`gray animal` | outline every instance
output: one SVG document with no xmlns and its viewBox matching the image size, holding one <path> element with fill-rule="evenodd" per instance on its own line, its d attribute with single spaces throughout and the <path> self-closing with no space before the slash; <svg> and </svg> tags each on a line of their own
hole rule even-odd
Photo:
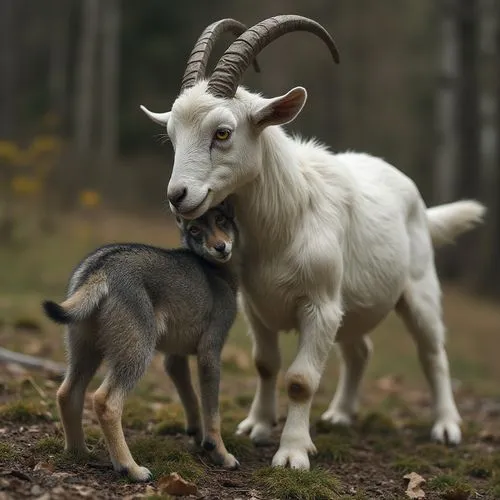
<svg viewBox="0 0 500 500">
<path fill-rule="evenodd" d="M 68 325 L 66 335 L 68 358 L 67 374 L 57 393 L 58 407 L 64 429 L 66 450 L 79 453 L 87 452 L 82 425 L 82 412 L 85 391 L 91 379 L 104 359 L 110 367 L 104 381 L 94 394 L 94 408 L 101 426 L 114 469 L 126 474 L 134 481 L 148 481 L 151 477 L 150 471 L 136 463 L 125 441 L 121 421 L 125 398 L 146 370 L 156 349 L 166 354 L 164 366 L 177 388 L 185 411 L 188 433 L 208 452 L 213 462 L 231 470 L 240 464 L 226 449 L 220 434 L 219 398 L 220 358 L 222 349 L 237 312 L 235 258 L 231 258 L 238 234 L 231 206 L 225 201 L 196 220 L 177 219 L 184 248 L 166 249 L 132 243 L 107 245 L 97 249 L 79 264 L 70 279 L 67 299 L 60 304 L 50 301 L 43 302 L 45 313 L 54 321 Z M 201 426 L 198 399 L 192 386 L 187 355 L 197 355 L 203 422 Z"/>
</svg>

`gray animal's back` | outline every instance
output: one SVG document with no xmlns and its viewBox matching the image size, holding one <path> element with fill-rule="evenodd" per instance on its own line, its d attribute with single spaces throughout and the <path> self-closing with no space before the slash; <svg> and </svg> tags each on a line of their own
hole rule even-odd
<svg viewBox="0 0 500 500">
<path fill-rule="evenodd" d="M 236 308 L 236 298 L 229 285 L 219 276 L 217 268 L 188 249 L 166 249 L 140 244 L 112 244 L 98 249 L 84 259 L 75 271 L 70 282 L 69 292 L 72 293 L 93 275 L 102 271 L 106 277 L 109 292 L 97 312 L 98 316 L 108 318 L 113 322 L 134 323 L 138 325 L 149 324 L 151 329 L 156 330 L 158 347 L 162 351 L 182 354 L 193 353 L 201 334 L 209 327 L 214 309 L 225 309 L 231 317 L 231 311 Z M 150 325 L 152 317 L 157 323 Z"/>
</svg>

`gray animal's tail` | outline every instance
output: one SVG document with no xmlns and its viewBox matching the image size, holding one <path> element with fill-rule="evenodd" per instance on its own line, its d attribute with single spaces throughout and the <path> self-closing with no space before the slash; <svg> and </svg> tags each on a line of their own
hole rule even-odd
<svg viewBox="0 0 500 500">
<path fill-rule="evenodd" d="M 426 210 L 429 229 L 434 249 L 453 242 L 457 237 L 471 229 L 483 221 L 483 217 L 486 211 L 486 207 L 480 203 L 474 200 L 464 200 L 429 208 Z"/>
<path fill-rule="evenodd" d="M 70 297 L 60 304 L 52 301 L 43 301 L 42 306 L 47 316 L 57 323 L 67 324 L 81 321 L 89 317 L 99 304 L 104 297 L 108 295 L 108 283 L 105 275 L 103 272 L 94 274 L 71 295 Z"/>
</svg>

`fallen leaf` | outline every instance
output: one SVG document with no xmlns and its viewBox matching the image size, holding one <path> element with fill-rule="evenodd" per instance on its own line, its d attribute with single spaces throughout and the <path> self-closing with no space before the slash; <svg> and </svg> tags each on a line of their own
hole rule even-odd
<svg viewBox="0 0 500 500">
<path fill-rule="evenodd" d="M 36 471 L 42 471 L 48 473 L 52 473 L 54 470 L 54 465 L 48 462 L 38 462 L 35 466 L 33 470 Z"/>
<path fill-rule="evenodd" d="M 160 493 L 166 493 L 171 495 L 182 496 L 186 495 L 197 494 L 198 490 L 196 485 L 183 479 L 178 473 L 174 472 L 166 476 L 161 477 L 158 482 L 158 488 Z"/>
<path fill-rule="evenodd" d="M 404 477 L 408 482 L 407 488 L 405 493 L 409 498 L 414 499 L 419 499 L 425 497 L 425 493 L 422 489 L 421 486 L 426 482 L 425 479 L 415 472 L 408 473 Z"/>
</svg>

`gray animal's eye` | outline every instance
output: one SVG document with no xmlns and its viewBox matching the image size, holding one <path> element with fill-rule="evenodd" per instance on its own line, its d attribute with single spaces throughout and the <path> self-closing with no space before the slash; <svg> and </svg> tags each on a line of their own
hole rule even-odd
<svg viewBox="0 0 500 500">
<path fill-rule="evenodd" d="M 189 233 L 193 236 L 197 236 L 201 233 L 201 229 L 197 226 L 193 225 L 189 227 Z"/>
<path fill-rule="evenodd" d="M 215 218 L 216 225 L 217 224 L 224 224 L 226 221 L 227 220 L 225 216 L 221 214 L 218 214 Z"/>
</svg>

